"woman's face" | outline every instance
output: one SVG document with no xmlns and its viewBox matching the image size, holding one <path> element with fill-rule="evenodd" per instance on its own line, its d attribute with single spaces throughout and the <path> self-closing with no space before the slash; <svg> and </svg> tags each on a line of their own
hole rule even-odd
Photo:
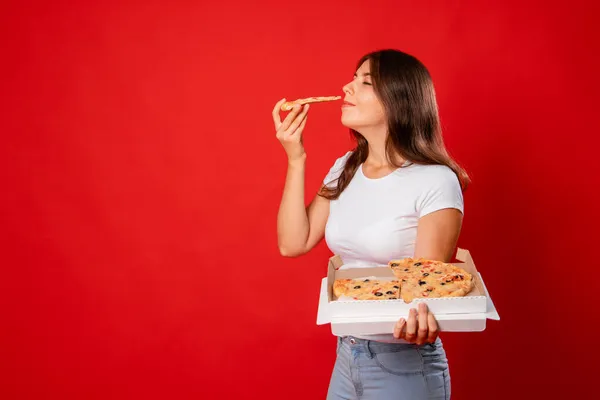
<svg viewBox="0 0 600 400">
<path fill-rule="evenodd" d="M 359 68 L 354 75 L 354 79 L 343 87 L 345 95 L 342 111 L 341 121 L 344 126 L 362 133 L 361 130 L 368 128 L 385 127 L 386 121 L 384 109 L 373 88 L 370 73 L 370 63 L 367 59 Z"/>
</svg>

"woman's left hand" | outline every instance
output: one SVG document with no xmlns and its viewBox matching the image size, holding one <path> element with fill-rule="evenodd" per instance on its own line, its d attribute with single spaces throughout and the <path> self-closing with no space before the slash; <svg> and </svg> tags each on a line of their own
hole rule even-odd
<svg viewBox="0 0 600 400">
<path fill-rule="evenodd" d="M 437 322 L 425 303 L 419 303 L 418 310 L 411 308 L 409 312 L 408 320 L 402 318 L 396 323 L 393 334 L 396 339 L 403 339 L 411 343 L 416 343 L 417 345 L 421 345 L 425 343 L 433 343 L 438 338 L 439 332 Z"/>
</svg>

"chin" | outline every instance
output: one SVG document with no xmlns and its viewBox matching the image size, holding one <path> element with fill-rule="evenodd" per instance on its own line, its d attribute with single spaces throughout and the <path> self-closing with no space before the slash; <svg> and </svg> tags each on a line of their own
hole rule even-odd
<svg viewBox="0 0 600 400">
<path fill-rule="evenodd" d="M 361 121 L 342 119 L 341 124 L 345 127 L 353 130 L 358 132 L 362 132 L 365 128 L 369 128 L 371 125 L 367 123 L 364 122 L 366 121 Z"/>
<path fill-rule="evenodd" d="M 341 117 L 341 121 L 342 125 L 350 129 L 360 132 L 366 129 L 370 130 L 375 129 L 379 129 L 380 126 L 385 131 L 386 120 L 381 116 L 363 115 L 350 115 L 342 113 Z"/>
<path fill-rule="evenodd" d="M 354 118 L 350 118 L 342 116 L 341 121 L 342 125 L 350 129 L 352 129 L 356 130 L 365 124 L 362 124 Z"/>
</svg>

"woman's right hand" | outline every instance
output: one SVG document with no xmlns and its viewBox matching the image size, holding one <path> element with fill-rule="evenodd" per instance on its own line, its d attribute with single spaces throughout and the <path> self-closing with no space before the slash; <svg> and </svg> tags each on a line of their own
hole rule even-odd
<svg viewBox="0 0 600 400">
<path fill-rule="evenodd" d="M 281 107 L 286 100 L 282 98 L 275 106 L 272 114 L 277 138 L 283 146 L 287 154 L 289 162 L 305 158 L 305 152 L 302 139 L 302 133 L 307 121 L 307 114 L 310 106 L 307 104 L 303 106 L 295 105 L 282 123 L 280 116 Z"/>
</svg>

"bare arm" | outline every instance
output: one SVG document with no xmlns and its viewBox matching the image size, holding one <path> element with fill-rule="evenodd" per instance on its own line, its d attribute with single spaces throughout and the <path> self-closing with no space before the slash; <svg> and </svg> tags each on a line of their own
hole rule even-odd
<svg viewBox="0 0 600 400">
<path fill-rule="evenodd" d="M 423 258 L 447 262 L 451 260 L 460 234 L 462 223 L 463 215 L 459 210 L 452 208 L 447 208 L 433 212 L 420 218 L 418 224 L 415 254 L 415 258 Z"/>
<path fill-rule="evenodd" d="M 447 208 L 430 213 L 420 218 L 418 223 L 415 253 L 415 258 L 423 258 L 447 262 L 451 260 L 461 230 L 463 214 L 458 210 L 453 208 Z M 426 303 L 420 303 L 417 310 L 411 309 L 407 318 L 400 318 L 395 326 L 393 334 L 395 338 L 402 339 L 420 345 L 424 343 L 433 343 L 439 335 L 439 328 L 435 317 L 428 309 Z"/>
<path fill-rule="evenodd" d="M 307 253 L 323 238 L 325 227 L 329 213 L 329 200 L 316 195 L 309 206 L 305 208 L 304 199 L 304 182 L 305 160 L 294 163 L 289 162 L 285 185 L 277 219 L 278 244 L 280 252 L 283 256 L 294 257 Z"/>
<path fill-rule="evenodd" d="M 278 139 L 283 146 L 288 157 L 288 166 L 285 184 L 277 218 L 277 227 L 278 245 L 280 252 L 283 256 L 294 257 L 307 253 L 312 248 L 322 239 L 329 212 L 329 200 L 316 196 L 307 208 L 304 202 L 305 174 L 306 156 L 302 142 L 302 132 L 306 123 L 309 104 L 303 107 L 295 106 L 282 123 L 280 116 L 280 107 L 286 101 L 283 99 L 275 105 L 272 113 Z"/>
</svg>

